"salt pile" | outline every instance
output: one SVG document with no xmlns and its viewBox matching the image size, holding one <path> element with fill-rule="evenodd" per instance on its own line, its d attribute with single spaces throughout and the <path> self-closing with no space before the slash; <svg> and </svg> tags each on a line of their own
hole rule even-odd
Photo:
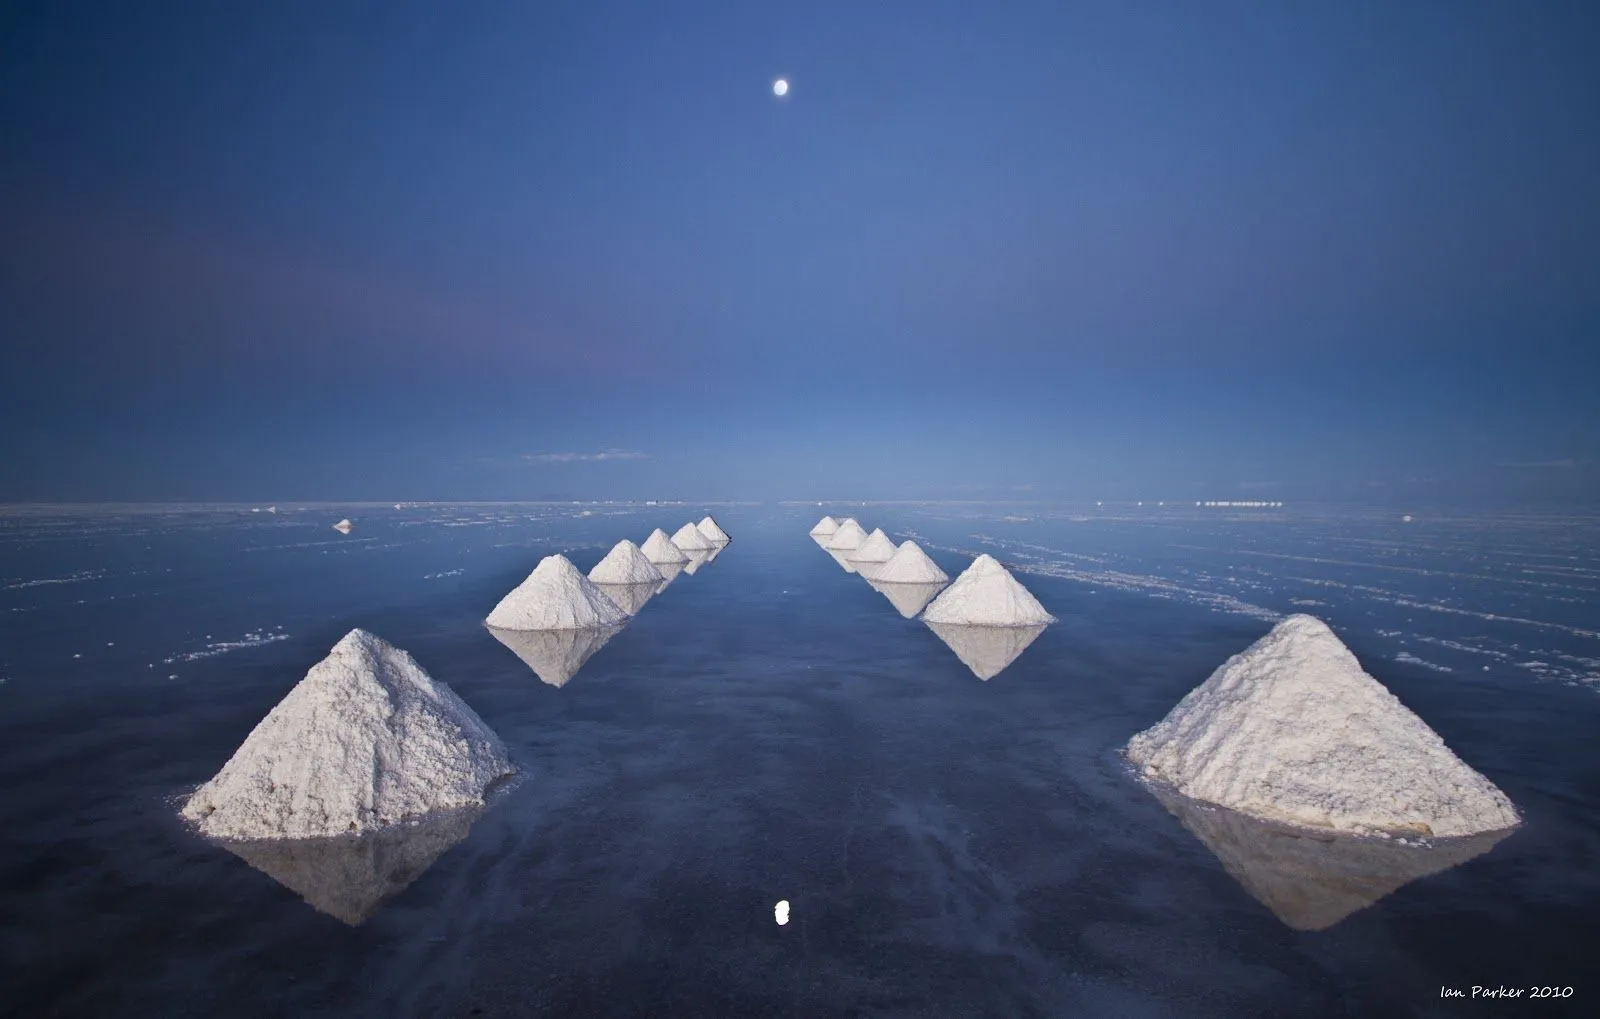
<svg viewBox="0 0 1600 1019">
<path fill-rule="evenodd" d="M 874 572 L 874 579 L 881 583 L 929 584 L 946 584 L 950 579 L 914 541 L 909 540 L 901 544 L 893 556 Z"/>
<path fill-rule="evenodd" d="M 1043 624 L 1028 626 L 959 625 L 938 623 L 928 623 L 929 627 L 979 679 L 985 681 L 997 675 L 1015 661 L 1047 627 Z"/>
<path fill-rule="evenodd" d="M 1227 873 L 1290 928 L 1305 931 L 1325 930 L 1412 881 L 1453 868 L 1487 852 L 1511 833 L 1507 829 L 1458 838 L 1429 840 L 1425 846 L 1408 841 L 1305 829 L 1256 819 L 1223 807 L 1201 804 L 1156 783 L 1152 789 L 1165 807 L 1219 859 Z"/>
<path fill-rule="evenodd" d="M 685 553 L 708 552 L 713 546 L 693 523 L 686 523 L 671 538 L 672 543 Z"/>
<path fill-rule="evenodd" d="M 683 567 L 683 572 L 692 576 L 704 565 L 710 561 L 713 554 L 709 551 L 694 551 L 687 553 L 688 560 Z"/>
<path fill-rule="evenodd" d="M 846 518 L 828 539 L 825 547 L 834 550 L 850 551 L 856 549 L 868 536 L 866 531 L 852 518 Z"/>
<path fill-rule="evenodd" d="M 481 808 L 463 808 L 433 814 L 419 822 L 396 825 L 357 836 L 346 835 L 317 838 L 240 841 L 223 841 L 220 845 L 300 896 L 313 908 L 354 927 L 366 921 L 386 902 L 408 887 L 445 852 L 466 838 Z"/>
<path fill-rule="evenodd" d="M 876 579 L 868 579 L 868 583 L 875 590 L 884 595 L 904 618 L 911 619 L 923 610 L 927 605 L 947 584 L 943 582 L 921 584 L 909 583 L 886 583 Z"/>
<path fill-rule="evenodd" d="M 596 584 L 659 584 L 664 575 L 633 542 L 625 539 L 618 542 L 598 564 L 588 574 L 589 579 Z"/>
<path fill-rule="evenodd" d="M 855 548 L 847 553 L 847 557 L 860 568 L 869 564 L 885 563 L 895 554 L 897 548 L 880 527 L 875 530 Z"/>
<path fill-rule="evenodd" d="M 1245 651 L 1229 659 L 1156 725 L 1131 739 L 1126 754 L 1149 777 L 1173 786 L 1181 794 L 1268 820 L 1338 831 L 1458 836 L 1510 828 L 1521 820 L 1507 797 L 1490 781 L 1463 763 L 1431 728 L 1363 670 L 1355 657 L 1323 622 L 1309 615 L 1292 615 Z"/>
<path fill-rule="evenodd" d="M 350 533 L 353 528 L 353 523 L 347 518 L 341 520 L 332 526 L 334 529 L 346 534 Z"/>
<path fill-rule="evenodd" d="M 809 532 L 811 537 L 823 545 L 836 532 L 839 525 L 831 516 L 824 516 Z"/>
<path fill-rule="evenodd" d="M 727 545 L 731 540 L 729 536 L 712 516 L 706 515 L 696 526 L 704 538 L 715 546 Z"/>
<path fill-rule="evenodd" d="M 541 630 L 574 629 L 618 625 L 626 622 L 628 616 L 610 600 L 563 555 L 545 557 L 523 582 L 500 601 L 485 620 L 488 626 L 516 630 Z"/>
<path fill-rule="evenodd" d="M 482 805 L 487 787 L 512 771 L 500 739 L 446 685 L 433 681 L 409 654 L 358 628 L 350 632 L 268 713 L 214 778 L 194 791 L 182 812 L 208 835 L 226 839 L 308 838 L 369 831 L 441 810 Z"/>
<path fill-rule="evenodd" d="M 647 583 L 623 584 L 597 583 L 596 585 L 605 596 L 631 617 L 636 615 L 642 608 L 664 585 L 665 579 Z"/>
<path fill-rule="evenodd" d="M 506 630 L 488 627 L 490 634 L 511 651 L 545 683 L 559 688 L 565 685 L 601 647 L 621 630 L 620 625 L 579 629 L 539 630 Z"/>
<path fill-rule="evenodd" d="M 685 564 L 688 558 L 680 548 L 674 544 L 662 529 L 656 528 L 640 549 L 651 562 L 659 567 L 664 564 Z"/>
<path fill-rule="evenodd" d="M 1047 624 L 1055 621 L 1038 602 L 999 562 L 986 554 L 980 556 L 924 611 L 925 622 L 985 626 L 1029 626 Z"/>
</svg>

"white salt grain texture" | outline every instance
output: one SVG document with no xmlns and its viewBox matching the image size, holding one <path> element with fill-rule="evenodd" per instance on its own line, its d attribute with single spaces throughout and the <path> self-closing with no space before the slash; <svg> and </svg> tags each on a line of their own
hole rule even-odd
<svg viewBox="0 0 1600 1019">
<path fill-rule="evenodd" d="M 308 838 L 375 830 L 439 810 L 481 805 L 488 786 L 512 771 L 501 741 L 470 708 L 444 684 L 436 682 L 406 653 L 364 630 L 352 630 L 260 722 L 215 777 L 195 790 L 182 812 L 209 836 L 227 839 Z"/>
<path fill-rule="evenodd" d="M 484 621 L 491 627 L 519 630 L 559 630 L 619 625 L 626 622 L 628 616 L 569 561 L 564 556 L 556 555 L 545 558 L 519 586 L 503 598 Z"/>
<path fill-rule="evenodd" d="M 640 548 L 646 556 L 654 565 L 673 564 L 681 565 L 687 562 L 688 558 L 681 549 L 677 547 L 661 528 L 656 528 Z"/>
<path fill-rule="evenodd" d="M 869 563 L 884 563 L 893 557 L 898 548 L 880 527 L 875 530 L 854 549 L 848 553 L 848 558 L 859 566 Z"/>
<path fill-rule="evenodd" d="M 686 553 L 705 552 L 709 551 L 713 546 L 693 523 L 686 523 L 673 535 L 671 540 L 673 544 Z"/>
<path fill-rule="evenodd" d="M 875 579 L 881 583 L 904 583 L 913 584 L 948 583 L 949 578 L 914 541 L 908 540 L 900 545 L 896 553 L 875 572 Z"/>
<path fill-rule="evenodd" d="M 645 584 L 658 583 L 663 579 L 663 575 L 642 551 L 632 541 L 624 539 L 618 542 L 598 564 L 588 574 L 589 579 L 596 584 Z"/>
<path fill-rule="evenodd" d="M 1126 756 L 1151 778 L 1167 783 L 1184 795 L 1264 819 L 1315 828 L 1364 833 L 1464 836 L 1512 827 L 1521 820 L 1507 797 L 1492 782 L 1463 763 L 1433 730 L 1370 675 L 1325 623 L 1307 614 L 1287 617 L 1247 650 L 1229 659 L 1156 725 L 1131 739 Z"/>
<path fill-rule="evenodd" d="M 838 550 L 848 552 L 857 548 L 868 536 L 866 531 L 851 517 L 842 522 L 833 535 L 829 537 L 825 547 L 832 550 Z"/>
<path fill-rule="evenodd" d="M 986 554 L 980 556 L 923 612 L 925 622 L 986 626 L 1030 626 L 1052 623 L 1054 619 L 1039 603 L 999 562 Z"/>
<path fill-rule="evenodd" d="M 713 517 L 707 514 L 696 526 L 704 538 L 715 546 L 721 546 L 729 543 L 731 538 Z"/>
<path fill-rule="evenodd" d="M 835 533 L 839 525 L 831 516 L 824 516 L 809 532 L 812 537 L 829 536 Z"/>
</svg>

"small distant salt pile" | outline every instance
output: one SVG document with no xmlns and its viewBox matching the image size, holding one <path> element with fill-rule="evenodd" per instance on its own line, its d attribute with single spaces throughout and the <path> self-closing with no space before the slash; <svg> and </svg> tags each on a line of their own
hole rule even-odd
<svg viewBox="0 0 1600 1019">
<path fill-rule="evenodd" d="M 488 786 L 512 771 L 500 739 L 446 686 L 431 679 L 409 654 L 358 628 L 350 632 L 268 713 L 214 778 L 197 789 L 182 811 L 208 835 L 226 839 L 309 838 L 373 830 L 440 810 L 481 805 Z"/>
<path fill-rule="evenodd" d="M 854 549 L 846 553 L 848 559 L 865 575 L 874 571 L 876 567 L 892 558 L 898 548 L 880 527 L 875 530 Z"/>
<path fill-rule="evenodd" d="M 686 523 L 671 538 L 672 543 L 685 553 L 708 552 L 714 547 L 693 523 Z"/>
<path fill-rule="evenodd" d="M 688 558 L 680 548 L 672 542 L 662 529 L 656 528 L 640 549 L 654 565 L 672 564 L 681 565 L 687 562 Z"/>
<path fill-rule="evenodd" d="M 839 524 L 830 516 L 825 516 L 810 530 L 810 536 L 821 545 L 825 546 L 838 529 Z"/>
<path fill-rule="evenodd" d="M 1047 624 L 1056 621 L 1023 586 L 996 560 L 986 554 L 980 556 L 923 612 L 925 622 L 962 625 L 1014 627 Z"/>
<path fill-rule="evenodd" d="M 635 584 L 659 584 L 664 575 L 632 541 L 625 539 L 618 542 L 598 564 L 588 574 L 589 579 L 596 584 L 630 585 Z"/>
<path fill-rule="evenodd" d="M 342 533 L 347 534 L 351 532 L 353 528 L 352 522 L 346 518 L 331 526 L 336 530 Z"/>
<path fill-rule="evenodd" d="M 620 625 L 627 621 L 627 615 L 608 598 L 564 556 L 554 555 L 545 558 L 519 586 L 503 598 L 484 621 L 491 627 L 515 630 L 560 630 Z"/>
<path fill-rule="evenodd" d="M 846 518 L 829 538 L 825 547 L 832 550 L 848 552 L 859 547 L 861 543 L 867 539 L 868 535 L 861 525 L 852 518 Z"/>
<path fill-rule="evenodd" d="M 696 526 L 703 536 L 714 546 L 721 547 L 731 542 L 730 537 L 712 516 L 706 515 Z"/>
<path fill-rule="evenodd" d="M 874 579 L 880 583 L 933 584 L 949 583 L 949 578 L 914 541 L 909 540 L 901 544 L 893 556 L 874 572 Z"/>
<path fill-rule="evenodd" d="M 1171 785 L 1181 794 L 1267 820 L 1349 832 L 1423 834 L 1443 837 L 1475 834 L 1513 827 L 1520 820 L 1510 801 L 1494 784 L 1462 762 L 1426 724 L 1362 669 L 1356 658 L 1323 622 L 1309 615 L 1293 615 L 1245 651 L 1229 659 L 1156 725 L 1131 739 L 1126 754 L 1149 777 Z"/>
</svg>

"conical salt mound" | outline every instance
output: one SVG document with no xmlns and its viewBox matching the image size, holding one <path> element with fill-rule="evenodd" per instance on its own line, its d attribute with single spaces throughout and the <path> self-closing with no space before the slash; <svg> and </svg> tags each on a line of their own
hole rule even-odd
<svg viewBox="0 0 1600 1019">
<path fill-rule="evenodd" d="M 588 574 L 589 579 L 596 584 L 658 584 L 663 578 L 661 572 L 632 541 L 624 539 L 616 544 L 611 550 Z"/>
<path fill-rule="evenodd" d="M 1008 667 L 1047 628 L 1043 624 L 1028 626 L 977 626 L 930 623 L 929 627 L 979 679 L 987 681 Z"/>
<path fill-rule="evenodd" d="M 880 527 L 875 530 L 855 548 L 847 553 L 848 558 L 859 566 L 869 563 L 884 563 L 893 557 L 898 548 Z"/>
<path fill-rule="evenodd" d="M 925 622 L 987 626 L 1029 626 L 1047 624 L 1055 621 L 1038 602 L 999 562 L 986 554 L 979 556 L 924 612 L 923 618 Z"/>
<path fill-rule="evenodd" d="M 350 533 L 353 529 L 353 525 L 350 520 L 346 518 L 341 520 L 332 526 L 332 528 L 346 534 Z"/>
<path fill-rule="evenodd" d="M 352 926 L 360 925 L 425 872 L 441 855 L 466 838 L 481 808 L 462 808 L 431 815 L 419 822 L 397 825 L 357 836 L 220 842 L 223 847 L 300 896 L 315 909 Z"/>
<path fill-rule="evenodd" d="M 824 546 L 829 549 L 848 552 L 857 548 L 868 536 L 866 531 L 852 517 L 843 521 Z"/>
<path fill-rule="evenodd" d="M 704 552 L 709 551 L 713 546 L 693 523 L 687 523 L 672 535 L 672 543 L 685 553 Z"/>
<path fill-rule="evenodd" d="M 1216 856 L 1230 876 L 1290 928 L 1306 931 L 1325 930 L 1412 881 L 1453 868 L 1486 852 L 1511 833 L 1506 829 L 1466 837 L 1431 840 L 1424 846 L 1398 840 L 1305 829 L 1256 819 L 1239 812 L 1189 799 L 1158 783 L 1152 787 L 1158 799 Z"/>
<path fill-rule="evenodd" d="M 574 629 L 618 625 L 626 622 L 628 616 L 610 600 L 563 555 L 545 557 L 519 586 L 503 598 L 485 620 L 488 626 L 516 630 L 545 630 Z"/>
<path fill-rule="evenodd" d="M 683 567 L 683 572 L 690 576 L 695 575 L 699 569 L 710 561 L 711 551 L 694 551 L 687 553 L 688 560 Z"/>
<path fill-rule="evenodd" d="M 909 619 L 916 617 L 939 592 L 947 585 L 943 582 L 922 584 L 908 583 L 885 583 L 875 579 L 868 579 L 868 583 L 875 590 L 884 595 L 904 618 Z"/>
<path fill-rule="evenodd" d="M 824 537 L 829 537 L 835 533 L 839 525 L 831 516 L 824 516 L 809 532 L 813 538 Z"/>
<path fill-rule="evenodd" d="M 600 583 L 596 585 L 609 599 L 631 617 L 636 615 L 642 608 L 660 589 L 664 583 L 664 579 L 652 582 L 629 584 L 618 584 Z"/>
<path fill-rule="evenodd" d="M 559 688 L 565 685 L 601 647 L 622 629 L 618 625 L 596 628 L 553 630 L 505 630 L 489 627 L 490 634 L 511 651 L 545 683 Z"/>
<path fill-rule="evenodd" d="M 950 579 L 914 541 L 909 540 L 901 544 L 893 556 L 875 571 L 874 579 L 881 583 L 930 584 L 946 584 Z"/>
<path fill-rule="evenodd" d="M 729 536 L 712 516 L 707 515 L 695 526 L 707 540 L 715 546 L 727 545 L 731 540 Z"/>
<path fill-rule="evenodd" d="M 446 685 L 433 681 L 409 654 L 360 629 L 352 630 L 268 713 L 214 778 L 196 789 L 182 811 L 208 835 L 225 839 L 310 838 L 374 830 L 440 810 L 482 805 L 487 787 L 512 771 L 500 739 Z"/>
<path fill-rule="evenodd" d="M 1500 830 L 1520 823 L 1509 799 L 1487 779 L 1463 763 L 1426 724 L 1362 669 L 1356 658 L 1322 621 L 1307 615 L 1293 615 L 1278 623 L 1269 634 L 1221 666 L 1156 725 L 1132 738 L 1126 755 L 1151 778 L 1167 783 L 1183 795 L 1268 820 L 1341 831 L 1458 836 Z"/>
<path fill-rule="evenodd" d="M 688 557 L 666 534 L 662 529 L 656 528 L 640 549 L 651 562 L 659 567 L 664 564 L 673 564 L 682 565 L 688 561 Z"/>
</svg>

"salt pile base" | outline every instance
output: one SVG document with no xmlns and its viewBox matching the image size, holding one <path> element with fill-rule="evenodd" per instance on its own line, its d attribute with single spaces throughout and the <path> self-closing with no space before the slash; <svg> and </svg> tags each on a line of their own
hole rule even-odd
<svg viewBox="0 0 1600 1019">
<path fill-rule="evenodd" d="M 313 908 L 354 927 L 367 921 L 382 905 L 408 887 L 443 854 L 468 836 L 472 823 L 483 812 L 479 807 L 438 812 L 418 822 L 408 822 L 364 834 L 317 838 L 244 841 L 221 841 L 220 845 L 300 896 Z"/>
<path fill-rule="evenodd" d="M 588 574 L 589 579 L 596 584 L 658 584 L 663 578 L 661 572 L 633 542 L 625 539 L 618 542 L 598 564 Z"/>
<path fill-rule="evenodd" d="M 663 530 L 656 528 L 640 549 L 651 562 L 659 567 L 665 564 L 682 564 L 687 562 L 687 557 L 682 550 L 676 546 Z"/>
<path fill-rule="evenodd" d="M 922 584 L 896 583 L 885 583 L 876 579 L 868 579 L 868 583 L 875 590 L 884 595 L 904 618 L 911 619 L 923 610 L 926 606 L 947 584 L 943 582 Z"/>
<path fill-rule="evenodd" d="M 570 681 L 591 657 L 623 628 L 617 626 L 595 628 L 555 630 L 505 630 L 489 627 L 490 634 L 511 651 L 545 683 L 560 688 Z"/>
<path fill-rule="evenodd" d="M 409 654 L 360 629 L 352 630 L 268 713 L 214 778 L 197 789 L 182 810 L 207 835 L 228 839 L 308 838 L 369 831 L 445 809 L 481 806 L 488 787 L 512 771 L 500 739 L 446 685 L 433 681 Z"/>
<path fill-rule="evenodd" d="M 672 543 L 685 553 L 708 552 L 713 546 L 693 523 L 685 523 L 672 537 Z"/>
<path fill-rule="evenodd" d="M 848 552 L 857 548 L 868 536 L 866 531 L 852 518 L 846 518 L 829 538 L 824 547 L 833 550 L 838 550 Z"/>
<path fill-rule="evenodd" d="M 664 578 L 653 582 L 630 584 L 597 583 L 596 585 L 607 597 L 630 617 L 635 616 L 642 608 L 662 587 L 664 583 Z"/>
<path fill-rule="evenodd" d="M 707 540 L 715 546 L 721 546 L 730 543 L 731 538 L 712 516 L 707 515 L 695 526 Z"/>
<path fill-rule="evenodd" d="M 349 519 L 343 519 L 331 526 L 336 530 L 346 534 L 350 533 L 353 529 L 353 525 Z"/>
<path fill-rule="evenodd" d="M 1054 619 L 1039 603 L 999 562 L 986 554 L 979 556 L 926 610 L 923 617 L 926 622 L 986 626 L 1032 626 L 1052 623 Z"/>
<path fill-rule="evenodd" d="M 900 545 L 892 557 L 876 570 L 875 579 L 884 583 L 927 584 L 934 583 L 942 585 L 949 583 L 949 578 L 914 541 L 908 540 Z"/>
<path fill-rule="evenodd" d="M 1126 755 L 1151 778 L 1170 784 L 1181 794 L 1268 820 L 1346 832 L 1460 836 L 1511 828 L 1521 821 L 1509 800 L 1493 783 L 1464 764 L 1427 725 L 1362 668 L 1354 656 L 1323 622 L 1307 614 L 1287 617 L 1247 650 L 1229 659 L 1156 725 L 1131 739 Z"/>
<path fill-rule="evenodd" d="M 619 625 L 626 622 L 628 616 L 607 597 L 563 555 L 545 557 L 525 580 L 497 604 L 485 621 L 491 627 L 519 630 L 544 630 L 575 629 Z"/>
<path fill-rule="evenodd" d="M 875 530 L 854 549 L 847 553 L 847 557 L 863 572 L 870 566 L 888 562 L 896 553 L 897 548 L 880 527 Z"/>
<path fill-rule="evenodd" d="M 1325 930 L 1412 881 L 1453 868 L 1489 851 L 1512 832 L 1501 830 L 1464 837 L 1430 840 L 1425 844 L 1345 833 L 1321 832 L 1256 819 L 1223 807 L 1200 803 L 1157 783 L 1151 787 L 1164 806 L 1219 859 L 1226 871 L 1252 896 L 1292 929 L 1307 931 Z"/>
<path fill-rule="evenodd" d="M 978 626 L 930 623 L 929 627 L 980 680 L 987 680 L 997 675 L 1015 661 L 1047 627 L 1043 624 L 1030 626 Z"/>
</svg>

